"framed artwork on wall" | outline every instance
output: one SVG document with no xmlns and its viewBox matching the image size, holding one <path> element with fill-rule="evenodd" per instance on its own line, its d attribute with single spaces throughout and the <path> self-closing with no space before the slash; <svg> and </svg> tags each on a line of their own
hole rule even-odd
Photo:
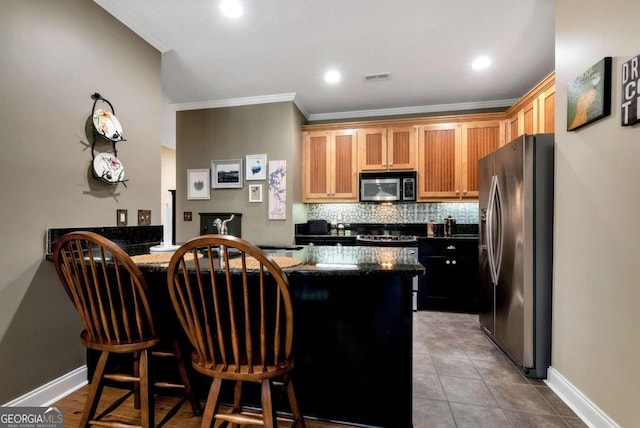
<svg viewBox="0 0 640 428">
<path fill-rule="evenodd" d="M 209 173 L 209 169 L 187 169 L 187 200 L 206 200 L 210 199 Z"/>
<path fill-rule="evenodd" d="M 287 207 L 286 198 L 286 160 L 278 160 L 276 161 L 269 161 L 268 201 L 269 205 L 268 210 L 268 220 L 286 220 L 286 211 Z"/>
<path fill-rule="evenodd" d="M 263 202 L 262 189 L 263 188 L 262 184 L 252 184 L 250 185 L 249 186 L 249 202 L 252 203 L 258 203 Z"/>
<path fill-rule="evenodd" d="M 609 115 L 611 110 L 611 75 L 612 57 L 606 57 L 601 60 L 587 69 L 583 73 L 568 84 L 567 93 L 567 130 L 572 131 L 598 120 Z"/>
<path fill-rule="evenodd" d="M 640 122 L 640 88 L 638 84 L 639 78 L 639 71 L 640 55 L 637 55 L 621 65 L 621 78 L 622 82 L 621 93 L 621 126 L 630 126 Z"/>
<path fill-rule="evenodd" d="M 231 159 L 229 160 L 215 160 L 211 161 L 212 166 L 211 171 L 212 188 L 243 188 L 242 163 L 242 159 Z"/>
<path fill-rule="evenodd" d="M 254 155 L 246 155 L 246 180 L 266 180 L 267 154 L 256 154 Z"/>
</svg>

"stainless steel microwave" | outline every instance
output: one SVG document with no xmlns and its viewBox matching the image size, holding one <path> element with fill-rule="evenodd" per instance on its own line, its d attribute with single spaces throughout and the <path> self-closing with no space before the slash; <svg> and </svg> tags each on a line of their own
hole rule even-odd
<svg viewBox="0 0 640 428">
<path fill-rule="evenodd" d="M 408 171 L 406 172 L 368 173 L 360 173 L 359 186 L 361 202 L 415 202 L 417 190 L 416 187 L 416 171 Z"/>
</svg>

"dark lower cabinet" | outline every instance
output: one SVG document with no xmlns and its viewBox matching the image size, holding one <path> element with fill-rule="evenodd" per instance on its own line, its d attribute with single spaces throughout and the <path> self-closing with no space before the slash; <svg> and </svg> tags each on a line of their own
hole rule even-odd
<svg viewBox="0 0 640 428">
<path fill-rule="evenodd" d="M 429 238 L 419 241 L 419 261 L 425 267 L 426 275 L 419 277 L 418 302 L 418 310 L 437 310 L 474 313 L 479 312 L 485 303 L 478 271 L 478 238 Z"/>
</svg>

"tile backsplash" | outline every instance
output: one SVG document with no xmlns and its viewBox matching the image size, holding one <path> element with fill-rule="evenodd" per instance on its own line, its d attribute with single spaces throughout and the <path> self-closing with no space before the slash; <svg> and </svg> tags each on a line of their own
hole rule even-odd
<svg viewBox="0 0 640 428">
<path fill-rule="evenodd" d="M 478 202 L 444 202 L 442 203 L 422 203 L 388 204 L 355 203 L 343 204 L 306 204 L 308 219 L 323 219 L 330 222 L 353 223 L 424 223 L 429 222 L 441 223 L 448 216 L 455 218 L 458 224 L 478 224 Z"/>
</svg>

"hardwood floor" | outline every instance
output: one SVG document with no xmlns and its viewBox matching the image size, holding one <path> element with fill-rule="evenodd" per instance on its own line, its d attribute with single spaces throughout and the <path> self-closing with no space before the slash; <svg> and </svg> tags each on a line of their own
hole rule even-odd
<svg viewBox="0 0 640 428">
<path fill-rule="evenodd" d="M 423 311 L 414 313 L 413 428 L 451 427 L 456 428 L 508 427 L 513 428 L 554 428 L 588 427 L 542 381 L 526 379 L 480 330 L 477 315 Z M 194 428 L 200 426 L 201 418 L 193 416 L 189 403 L 174 397 L 156 396 L 156 423 L 158 427 L 177 428 Z M 53 405 L 65 408 L 65 426 L 73 427 L 77 426 L 89 387 L 83 387 Z M 130 395 L 112 414 L 134 423 L 139 420 Z M 108 403 L 123 395 L 123 391 L 105 387 L 105 395 L 98 412 L 104 411 Z M 345 426 L 306 419 L 307 428 L 340 428 Z"/>
</svg>

